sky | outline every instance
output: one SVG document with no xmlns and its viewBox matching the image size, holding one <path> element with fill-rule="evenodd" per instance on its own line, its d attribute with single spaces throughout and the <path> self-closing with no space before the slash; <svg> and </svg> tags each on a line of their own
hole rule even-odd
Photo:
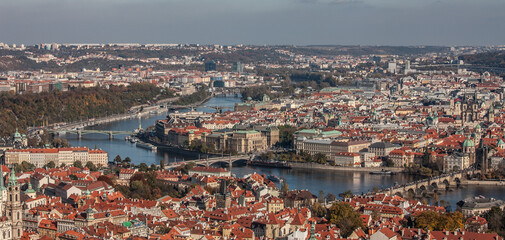
<svg viewBox="0 0 505 240">
<path fill-rule="evenodd" d="M 230 45 L 234 44 L 271 45 L 400 45 L 404 46 L 421 45 L 439 45 L 450 46 L 473 45 L 505 45 L 505 0 L 0 0 L 0 43 L 34 44 L 54 42 L 61 43 L 182 43 Z"/>
</svg>

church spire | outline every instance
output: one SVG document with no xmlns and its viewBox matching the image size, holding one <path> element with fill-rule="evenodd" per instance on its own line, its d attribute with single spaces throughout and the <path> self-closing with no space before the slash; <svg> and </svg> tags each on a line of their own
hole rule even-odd
<svg viewBox="0 0 505 240">
<path fill-rule="evenodd" d="M 11 186 L 17 186 L 18 184 L 17 178 L 15 174 L 15 170 L 16 169 L 12 168 L 9 178 L 9 180 L 8 185 Z"/>
</svg>

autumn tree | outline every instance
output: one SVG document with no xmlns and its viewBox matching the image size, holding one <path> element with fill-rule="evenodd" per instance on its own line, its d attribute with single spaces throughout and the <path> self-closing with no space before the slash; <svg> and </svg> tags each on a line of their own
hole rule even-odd
<svg viewBox="0 0 505 240">
<path fill-rule="evenodd" d="M 464 222 L 463 216 L 461 212 L 445 213 L 440 213 L 433 211 L 421 211 L 414 219 L 416 227 L 427 229 L 433 231 L 437 231 L 446 230 L 451 231 L 459 229 L 464 227 Z"/>
<path fill-rule="evenodd" d="M 283 180 L 282 183 L 282 192 L 283 194 L 287 194 L 289 192 L 289 188 L 288 184 L 286 180 Z"/>
<path fill-rule="evenodd" d="M 344 202 L 337 202 L 332 205 L 329 209 L 327 214 L 327 218 L 331 223 L 336 225 L 337 227 L 341 229 L 342 236 L 346 237 L 350 235 L 353 231 L 359 227 L 363 227 L 362 220 L 359 213 L 352 208 L 348 203 Z"/>
<path fill-rule="evenodd" d="M 312 207 L 312 213 L 313 215 L 321 218 L 325 216 L 327 212 L 327 209 L 318 202 L 315 202 L 313 206 Z"/>
</svg>

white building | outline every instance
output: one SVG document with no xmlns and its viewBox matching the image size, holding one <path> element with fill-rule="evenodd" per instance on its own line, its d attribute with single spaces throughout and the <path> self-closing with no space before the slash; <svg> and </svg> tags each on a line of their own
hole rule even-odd
<svg viewBox="0 0 505 240">
<path fill-rule="evenodd" d="M 464 153 L 457 152 L 449 156 L 445 156 L 444 159 L 444 172 L 448 172 L 456 170 L 460 170 L 468 168 L 470 165 L 470 158 L 468 154 Z"/>
</svg>

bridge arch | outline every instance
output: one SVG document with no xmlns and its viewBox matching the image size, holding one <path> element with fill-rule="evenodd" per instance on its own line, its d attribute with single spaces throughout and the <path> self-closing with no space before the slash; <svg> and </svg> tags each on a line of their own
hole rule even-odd
<svg viewBox="0 0 505 240">
<path fill-rule="evenodd" d="M 407 191 L 407 194 L 406 195 L 410 198 L 414 198 L 416 194 L 414 189 L 413 188 L 409 188 Z"/>
<path fill-rule="evenodd" d="M 425 185 L 421 185 L 420 187 L 416 189 L 416 193 L 420 195 L 422 195 L 427 192 L 427 187 Z"/>
<path fill-rule="evenodd" d="M 436 182 L 434 182 L 430 184 L 429 189 L 429 190 L 434 192 L 438 191 L 438 183 Z"/>
<path fill-rule="evenodd" d="M 450 183 L 448 179 L 444 179 L 443 184 L 444 184 L 446 189 L 448 189 L 450 187 Z"/>
<path fill-rule="evenodd" d="M 454 181 L 457 187 L 459 187 L 461 183 L 461 181 L 459 177 L 455 177 L 453 181 Z"/>
</svg>

